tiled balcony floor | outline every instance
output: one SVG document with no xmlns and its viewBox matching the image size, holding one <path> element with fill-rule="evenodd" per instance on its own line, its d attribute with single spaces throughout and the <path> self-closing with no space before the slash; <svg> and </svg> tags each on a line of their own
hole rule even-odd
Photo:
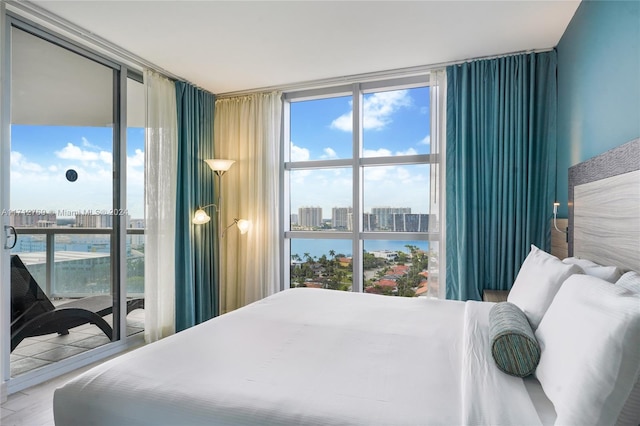
<svg viewBox="0 0 640 426">
<path fill-rule="evenodd" d="M 15 377 L 24 373 L 97 347 L 109 343 L 109 340 L 97 326 L 91 324 L 87 324 L 69 330 L 69 334 L 61 336 L 56 333 L 24 339 L 10 355 L 11 376 Z M 130 313 L 127 317 L 127 336 L 144 331 L 144 310 L 138 309 Z M 108 323 L 112 325 L 112 315 L 103 317 Z"/>
</svg>

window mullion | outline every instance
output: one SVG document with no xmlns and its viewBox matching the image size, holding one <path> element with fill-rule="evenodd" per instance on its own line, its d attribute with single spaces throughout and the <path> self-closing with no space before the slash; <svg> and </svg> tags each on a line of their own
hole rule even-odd
<svg viewBox="0 0 640 426">
<path fill-rule="evenodd" d="M 113 192 L 114 212 L 126 210 L 127 166 L 126 150 L 127 142 L 127 76 L 126 67 L 114 73 L 114 116 L 116 123 L 113 136 L 115 140 L 113 159 L 113 167 L 115 176 Z M 126 290 L 127 276 L 126 237 L 127 215 L 113 215 L 112 251 L 113 283 L 112 293 L 114 297 L 113 316 L 113 340 L 119 340 L 126 336 L 127 325 L 126 320 Z M 120 323 L 116 328 L 116 322 Z"/>
<path fill-rule="evenodd" d="M 362 184 L 363 172 L 360 166 L 360 159 L 362 155 L 362 139 L 363 97 L 359 83 L 353 84 L 353 125 L 352 129 L 353 145 L 352 165 L 353 187 L 352 195 L 353 199 L 352 240 L 352 291 L 357 292 L 363 292 L 363 266 L 362 257 L 363 245 L 359 235 L 362 231 L 362 210 L 363 206 L 362 195 L 363 186 Z"/>
<path fill-rule="evenodd" d="M 280 154 L 280 195 L 280 211 L 284 213 L 280 216 L 280 228 L 284 237 L 280 239 L 280 251 L 281 259 L 286 259 L 286 266 L 282 268 L 280 288 L 282 290 L 289 288 L 291 281 L 291 240 L 286 238 L 286 234 L 291 228 L 291 212 L 290 171 L 286 170 L 286 165 L 290 160 L 290 147 L 291 143 L 290 128 L 290 101 L 286 100 L 283 103 L 281 147 Z"/>
</svg>

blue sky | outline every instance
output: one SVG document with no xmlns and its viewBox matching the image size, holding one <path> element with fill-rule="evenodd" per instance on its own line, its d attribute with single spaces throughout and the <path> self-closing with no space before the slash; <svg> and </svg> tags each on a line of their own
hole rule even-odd
<svg viewBox="0 0 640 426">
<path fill-rule="evenodd" d="M 410 89 L 366 94 L 363 100 L 363 156 L 370 157 L 426 154 L 430 153 L 429 88 Z M 292 161 L 352 158 L 352 135 L 351 96 L 334 98 L 291 103 L 290 156 Z M 413 213 L 428 213 L 429 197 L 428 182 L 429 166 L 405 166 L 375 167 L 364 168 L 364 205 L 366 213 L 371 207 L 384 206 L 411 207 Z M 352 203 L 351 169 L 334 169 L 291 172 L 291 212 L 296 213 L 299 206 L 319 206 L 323 208 L 323 218 L 331 218 L 331 207 L 349 207 Z"/>
<path fill-rule="evenodd" d="M 48 211 L 71 210 L 109 210 L 112 206 L 112 129 L 108 127 L 80 127 L 11 125 L 11 210 L 44 210 Z M 144 218 L 144 129 L 132 128 L 127 130 L 127 174 L 128 178 L 127 195 L 128 210 L 132 218 Z M 78 179 L 74 182 L 69 182 L 64 175 L 69 168 L 78 172 Z"/>
<path fill-rule="evenodd" d="M 112 129 L 108 127 L 77 127 L 12 125 L 11 146 L 11 209 L 66 210 L 106 210 L 111 209 Z M 363 145 L 365 157 L 430 153 L 429 112 L 429 88 L 416 88 L 405 90 L 373 93 L 364 95 L 364 122 Z M 351 98 L 345 97 L 291 103 L 291 158 L 296 161 L 346 158 L 352 158 Z M 378 206 L 411 207 L 413 213 L 427 213 L 429 208 L 429 165 L 367 167 L 364 174 L 364 201 L 365 213 Z M 332 207 L 351 207 L 352 180 L 350 167 L 309 171 L 298 171 L 291 174 L 291 193 L 292 213 L 296 213 L 299 206 L 323 206 L 323 217 L 330 218 Z M 132 218 L 144 218 L 144 129 L 134 128 L 127 131 L 128 182 L 127 207 Z M 65 174 L 69 168 L 78 171 L 78 180 L 73 182 L 66 181 Z"/>
</svg>

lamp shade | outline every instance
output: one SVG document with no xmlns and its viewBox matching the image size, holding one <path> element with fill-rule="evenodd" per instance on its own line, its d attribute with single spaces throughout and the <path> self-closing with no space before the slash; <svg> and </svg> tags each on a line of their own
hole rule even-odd
<svg viewBox="0 0 640 426">
<path fill-rule="evenodd" d="M 246 233 L 250 230 L 251 226 L 251 222 L 247 220 L 243 219 L 239 219 L 236 223 L 239 230 L 241 234 L 245 234 Z"/>
<path fill-rule="evenodd" d="M 225 172 L 229 170 L 230 168 L 235 162 L 234 160 L 216 159 L 207 159 L 205 160 L 204 160 L 214 172 Z"/>
<path fill-rule="evenodd" d="M 198 225 L 207 223 L 211 220 L 210 216 L 202 209 L 198 209 L 195 213 L 193 218 L 192 221 L 194 224 L 198 224 Z"/>
</svg>

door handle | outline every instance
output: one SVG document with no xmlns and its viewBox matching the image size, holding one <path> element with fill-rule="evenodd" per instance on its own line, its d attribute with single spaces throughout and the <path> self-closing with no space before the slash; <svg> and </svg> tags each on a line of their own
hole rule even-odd
<svg viewBox="0 0 640 426">
<path fill-rule="evenodd" d="M 9 250 L 14 248 L 17 242 L 17 233 L 14 227 L 12 226 L 5 226 L 5 229 L 6 239 L 4 244 L 4 248 Z M 9 246 L 8 242 L 13 236 L 13 243 Z"/>
</svg>

